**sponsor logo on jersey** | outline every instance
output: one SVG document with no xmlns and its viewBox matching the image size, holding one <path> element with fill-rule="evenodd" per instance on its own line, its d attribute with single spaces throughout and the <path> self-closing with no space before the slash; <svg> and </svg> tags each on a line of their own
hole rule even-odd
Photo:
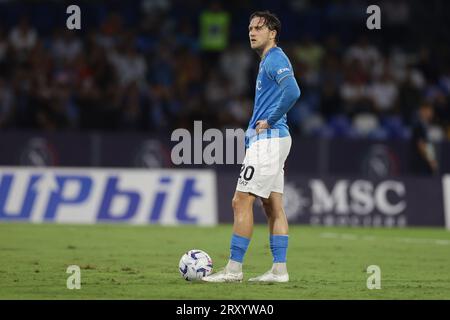
<svg viewBox="0 0 450 320">
<path fill-rule="evenodd" d="M 277 73 L 278 75 L 284 73 L 282 72 L 290 71 L 290 69 L 288 68 L 282 68 L 278 70 Z"/>
</svg>

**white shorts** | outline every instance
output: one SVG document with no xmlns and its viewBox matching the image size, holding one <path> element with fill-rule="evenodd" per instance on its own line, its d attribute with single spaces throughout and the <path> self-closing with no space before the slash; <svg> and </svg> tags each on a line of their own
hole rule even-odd
<svg viewBox="0 0 450 320">
<path fill-rule="evenodd" d="M 278 138 L 269 138 L 256 141 L 247 149 L 237 184 L 236 190 L 238 191 L 251 193 L 263 198 L 268 198 L 271 192 L 283 193 L 284 187 L 284 164 L 290 151 L 292 141 L 290 136 Z"/>
</svg>

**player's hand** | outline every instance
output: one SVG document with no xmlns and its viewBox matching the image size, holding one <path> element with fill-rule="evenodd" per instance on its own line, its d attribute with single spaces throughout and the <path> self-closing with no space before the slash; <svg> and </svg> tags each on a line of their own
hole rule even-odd
<svg viewBox="0 0 450 320">
<path fill-rule="evenodd" d="M 429 163 L 432 170 L 432 173 L 435 174 L 438 172 L 438 165 L 437 161 L 433 159 L 434 160 L 430 160 Z"/>
<path fill-rule="evenodd" d="M 259 134 L 260 132 L 261 131 L 265 129 L 269 129 L 270 127 L 267 121 L 268 120 L 259 120 L 255 123 L 257 124 L 256 129 L 256 133 Z"/>
</svg>

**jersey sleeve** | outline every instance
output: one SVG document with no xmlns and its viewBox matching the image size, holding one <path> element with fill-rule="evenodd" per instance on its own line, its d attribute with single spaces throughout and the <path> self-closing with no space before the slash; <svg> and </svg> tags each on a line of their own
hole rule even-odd
<svg viewBox="0 0 450 320">
<path fill-rule="evenodd" d="M 288 59 L 282 55 L 278 54 L 276 55 L 270 56 L 267 62 L 266 67 L 266 71 L 269 77 L 277 82 L 277 84 L 280 84 L 282 80 L 289 76 L 293 76 L 293 72 L 292 67 Z"/>
</svg>

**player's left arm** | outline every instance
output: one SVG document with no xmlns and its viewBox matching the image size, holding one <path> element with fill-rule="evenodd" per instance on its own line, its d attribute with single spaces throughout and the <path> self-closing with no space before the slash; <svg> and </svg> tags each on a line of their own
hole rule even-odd
<svg viewBox="0 0 450 320">
<path fill-rule="evenodd" d="M 266 129 L 272 126 L 285 114 L 286 114 L 295 103 L 301 95 L 301 91 L 293 74 L 292 68 L 288 61 L 284 59 L 269 66 L 268 72 L 269 76 L 275 80 L 280 87 L 282 94 L 280 99 L 276 107 L 266 120 L 261 120 L 257 122 L 257 133 L 261 129 Z"/>
<path fill-rule="evenodd" d="M 288 112 L 298 99 L 300 97 L 301 93 L 300 89 L 294 76 L 293 75 L 289 75 L 282 79 L 279 85 L 282 91 L 282 94 L 277 106 L 267 119 L 268 125 L 271 126 L 275 124 L 282 116 Z"/>
</svg>

